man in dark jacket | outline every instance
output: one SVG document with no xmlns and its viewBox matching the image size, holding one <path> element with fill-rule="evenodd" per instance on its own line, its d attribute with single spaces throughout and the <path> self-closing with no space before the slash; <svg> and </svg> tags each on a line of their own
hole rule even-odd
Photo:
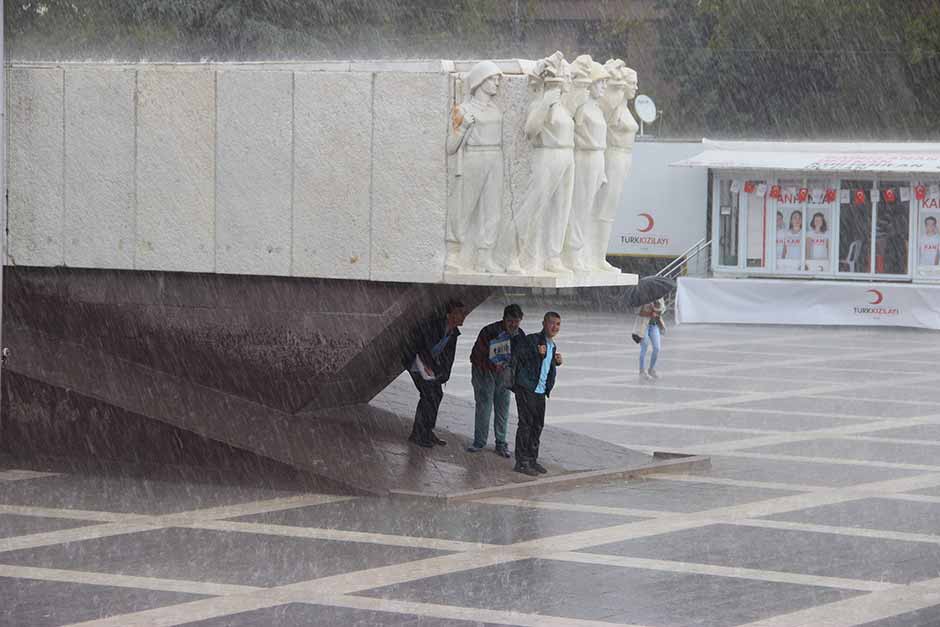
<svg viewBox="0 0 940 627">
<path fill-rule="evenodd" d="M 522 308 L 515 304 L 510 304 L 504 310 L 502 320 L 489 324 L 482 328 L 473 347 L 470 357 L 471 365 L 471 381 L 474 392 L 475 406 L 475 424 L 473 444 L 467 448 L 467 452 L 478 452 L 484 448 L 488 439 L 490 418 L 494 416 L 495 452 L 502 457 L 509 458 L 507 435 L 510 395 L 502 380 L 511 358 L 511 341 L 518 335 L 526 335 L 519 327 L 523 316 Z"/>
<path fill-rule="evenodd" d="M 514 392 L 519 416 L 515 444 L 515 471 L 532 476 L 547 473 L 546 469 L 538 463 L 540 437 L 544 424 L 546 401 L 554 385 L 556 374 L 556 367 L 562 365 L 562 357 L 555 344 L 554 338 L 560 330 L 561 318 L 558 313 L 550 311 L 544 315 L 543 330 L 539 333 L 517 338 L 512 342 L 512 361 L 515 372 Z"/>
<path fill-rule="evenodd" d="M 406 366 L 420 395 L 416 411 L 413 428 L 409 440 L 422 447 L 431 448 L 434 444 L 445 445 L 445 441 L 437 437 L 434 433 L 439 406 L 443 397 L 443 385 L 449 379 L 454 360 L 457 340 L 460 334 L 459 327 L 463 324 L 466 314 L 464 304 L 457 301 L 450 301 L 446 307 L 446 316 L 430 318 L 419 323 L 415 329 L 413 341 L 415 352 L 406 362 Z"/>
</svg>

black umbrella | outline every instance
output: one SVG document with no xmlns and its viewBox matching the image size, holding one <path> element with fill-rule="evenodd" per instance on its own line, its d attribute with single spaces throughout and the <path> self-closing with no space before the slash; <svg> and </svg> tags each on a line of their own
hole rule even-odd
<svg viewBox="0 0 940 627">
<path fill-rule="evenodd" d="M 668 278 L 656 276 L 641 278 L 636 286 L 628 287 L 625 294 L 625 305 L 632 307 L 639 307 L 646 304 L 651 303 L 665 296 L 671 292 L 676 288 L 676 284 L 674 280 Z"/>
</svg>

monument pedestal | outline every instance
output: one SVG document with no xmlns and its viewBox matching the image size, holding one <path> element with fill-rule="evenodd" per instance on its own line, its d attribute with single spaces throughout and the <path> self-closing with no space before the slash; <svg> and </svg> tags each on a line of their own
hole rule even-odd
<svg viewBox="0 0 940 627">
<path fill-rule="evenodd" d="M 24 459 L 85 459 L 99 465 L 206 468 L 219 476 L 270 475 L 313 489 L 356 493 L 452 495 L 530 480 L 511 471 L 511 461 L 489 454 L 471 455 L 463 452 L 473 416 L 472 404 L 448 397 L 440 410 L 439 433 L 453 444 L 425 451 L 407 443 L 418 395 L 407 378 L 398 381 L 414 324 L 438 311 L 448 299 L 461 299 L 471 310 L 486 299 L 494 288 L 476 285 L 400 284 L 354 281 L 128 271 L 6 267 L 4 278 L 3 338 L 11 353 L 3 372 L 0 451 Z M 647 467 L 653 458 L 589 438 L 546 428 L 545 462 L 557 476 L 576 472 Z"/>
</svg>

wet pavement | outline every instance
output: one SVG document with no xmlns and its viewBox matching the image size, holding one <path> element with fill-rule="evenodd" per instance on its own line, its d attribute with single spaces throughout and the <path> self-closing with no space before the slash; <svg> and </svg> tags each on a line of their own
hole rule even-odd
<svg viewBox="0 0 940 627">
<path fill-rule="evenodd" d="M 712 469 L 582 485 L 523 497 L 496 497 L 453 503 L 419 499 L 302 494 L 265 488 L 33 472 L 0 465 L 0 625 L 227 625 L 389 625 L 402 626 L 541 625 L 575 627 L 592 625 L 811 626 L 925 627 L 940 624 L 940 384 L 940 356 L 933 333 L 893 329 L 717 326 L 669 326 L 655 383 L 639 381 L 629 316 L 564 310 L 558 345 L 566 360 L 548 407 L 547 423 L 644 452 L 662 450 L 710 455 Z M 468 318 L 448 392 L 452 401 L 472 399 L 467 356 L 478 328 L 500 316 L 497 308 L 487 304 Z M 531 310 L 523 327 L 536 330 L 540 311 Z"/>
</svg>

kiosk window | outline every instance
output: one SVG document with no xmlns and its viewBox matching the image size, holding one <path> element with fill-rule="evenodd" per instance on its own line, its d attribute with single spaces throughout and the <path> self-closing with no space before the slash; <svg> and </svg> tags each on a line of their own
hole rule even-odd
<svg viewBox="0 0 940 627">
<path fill-rule="evenodd" d="M 739 202 L 740 194 L 731 191 L 733 180 L 721 178 L 720 182 L 719 205 L 719 218 L 718 222 L 719 230 L 719 266 L 736 267 L 738 263 L 739 230 L 740 220 Z"/>
<path fill-rule="evenodd" d="M 760 195 L 757 191 L 759 185 L 763 187 L 764 181 L 747 180 L 743 185 L 739 197 L 740 205 L 747 215 L 746 224 L 747 231 L 746 244 L 746 264 L 748 268 L 764 268 L 768 266 L 767 235 L 767 217 L 768 211 L 766 199 L 766 195 Z"/>
<path fill-rule="evenodd" d="M 871 265 L 872 193 L 873 180 L 843 180 L 841 184 L 839 222 L 839 271 L 851 273 L 868 273 L 872 272 Z"/>
<path fill-rule="evenodd" d="M 881 181 L 879 185 L 879 200 L 877 208 L 877 223 L 875 245 L 875 273 L 880 274 L 902 275 L 908 273 L 908 260 L 910 201 L 910 183 L 898 181 Z"/>
</svg>

